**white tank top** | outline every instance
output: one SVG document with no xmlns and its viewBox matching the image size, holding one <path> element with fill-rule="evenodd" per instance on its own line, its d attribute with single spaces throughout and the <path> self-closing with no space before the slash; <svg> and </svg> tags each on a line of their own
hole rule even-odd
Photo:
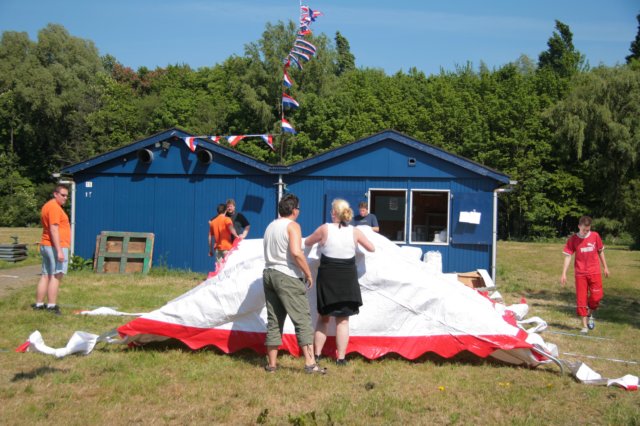
<svg viewBox="0 0 640 426">
<path fill-rule="evenodd" d="M 295 262 L 289 251 L 289 239 L 287 229 L 292 220 L 285 218 L 280 218 L 271 222 L 265 231 L 263 243 L 265 263 L 265 268 L 274 269 L 292 277 L 303 278 L 304 275 Z"/>
<path fill-rule="evenodd" d="M 328 235 L 324 246 L 321 247 L 321 253 L 331 258 L 344 259 L 354 258 L 356 247 L 354 240 L 354 227 L 351 225 L 343 226 L 339 228 L 338 224 L 330 223 L 328 224 Z"/>
</svg>

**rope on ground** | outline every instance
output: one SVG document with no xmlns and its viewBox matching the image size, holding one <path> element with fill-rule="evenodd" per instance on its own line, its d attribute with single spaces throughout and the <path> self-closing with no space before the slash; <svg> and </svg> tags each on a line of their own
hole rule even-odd
<svg viewBox="0 0 640 426">
<path fill-rule="evenodd" d="M 594 336 L 590 336 L 583 334 L 579 334 L 571 333 L 556 331 L 550 331 L 548 330 L 544 332 L 546 333 L 550 333 L 555 334 L 565 335 L 584 338 L 598 340 L 605 340 L 612 341 L 616 339 L 614 339 Z"/>
<path fill-rule="evenodd" d="M 609 358 L 600 357 L 589 355 L 585 355 L 566 352 L 561 354 L 565 355 L 577 357 L 581 357 L 593 359 L 603 360 L 622 363 L 635 364 L 640 364 L 640 362 L 637 361 L 625 360 Z"/>
</svg>

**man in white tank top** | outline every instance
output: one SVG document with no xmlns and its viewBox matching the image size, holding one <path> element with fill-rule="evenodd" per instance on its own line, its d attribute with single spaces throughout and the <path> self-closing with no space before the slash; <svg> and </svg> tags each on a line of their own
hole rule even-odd
<svg viewBox="0 0 640 426">
<path fill-rule="evenodd" d="M 296 221 L 300 213 L 299 199 L 294 194 L 287 194 L 278 203 L 279 218 L 273 221 L 266 229 L 263 242 L 265 263 L 263 274 L 263 283 L 267 312 L 267 331 L 265 343 L 267 347 L 268 365 L 264 366 L 267 372 L 275 372 L 277 368 L 277 358 L 278 348 L 282 343 L 282 332 L 286 317 L 288 314 L 294 325 L 298 342 L 305 359 L 304 372 L 311 373 L 326 374 L 326 369 L 319 368 L 315 361 L 313 347 L 313 329 L 309 303 L 305 292 L 313 287 L 313 279 L 302 248 L 301 227 Z"/>
</svg>

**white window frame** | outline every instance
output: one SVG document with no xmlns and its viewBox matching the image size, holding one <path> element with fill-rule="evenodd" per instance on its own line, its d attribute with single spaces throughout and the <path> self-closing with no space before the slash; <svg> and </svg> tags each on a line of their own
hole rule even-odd
<svg viewBox="0 0 640 426">
<path fill-rule="evenodd" d="M 398 192 L 403 192 L 405 200 L 404 207 L 404 215 L 403 240 L 389 240 L 395 243 L 407 244 L 407 237 L 406 233 L 407 227 L 407 218 L 409 202 L 407 195 L 409 194 L 407 188 L 368 188 L 367 200 L 369 209 L 369 212 L 376 213 L 371 211 L 372 197 L 372 192 L 379 191 L 385 191 L 389 192 L 393 191 Z M 379 217 L 377 222 L 380 222 Z"/>
<path fill-rule="evenodd" d="M 407 214 L 410 210 L 412 213 L 408 218 L 410 232 L 409 233 L 409 244 L 426 246 L 431 245 L 445 246 L 449 245 L 450 235 L 451 213 L 451 191 L 449 190 L 418 188 L 414 188 L 410 190 L 410 200 L 407 200 L 411 209 L 406 211 Z M 446 231 L 445 241 L 439 242 L 431 241 L 426 229 L 427 235 L 426 234 L 427 241 L 422 240 L 420 241 L 414 241 L 413 234 L 413 207 L 414 193 L 417 192 L 442 193 L 447 193 L 447 208 Z"/>
</svg>

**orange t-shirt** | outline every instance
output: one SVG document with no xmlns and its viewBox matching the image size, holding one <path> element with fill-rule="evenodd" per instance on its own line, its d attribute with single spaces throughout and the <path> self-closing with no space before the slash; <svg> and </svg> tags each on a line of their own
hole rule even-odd
<svg viewBox="0 0 640 426">
<path fill-rule="evenodd" d="M 61 248 L 70 248 L 71 234 L 69 218 L 62 208 L 55 199 L 52 199 L 43 205 L 41 212 L 41 222 L 43 230 L 40 245 L 53 246 L 50 231 L 51 225 L 57 224 L 59 232 L 59 240 Z"/>
<path fill-rule="evenodd" d="M 210 235 L 214 236 L 215 242 L 215 249 L 217 250 L 226 251 L 232 249 L 232 243 L 231 239 L 232 235 L 228 228 L 229 224 L 233 224 L 232 220 L 224 214 L 221 214 L 213 220 L 209 222 L 210 226 Z"/>
</svg>

